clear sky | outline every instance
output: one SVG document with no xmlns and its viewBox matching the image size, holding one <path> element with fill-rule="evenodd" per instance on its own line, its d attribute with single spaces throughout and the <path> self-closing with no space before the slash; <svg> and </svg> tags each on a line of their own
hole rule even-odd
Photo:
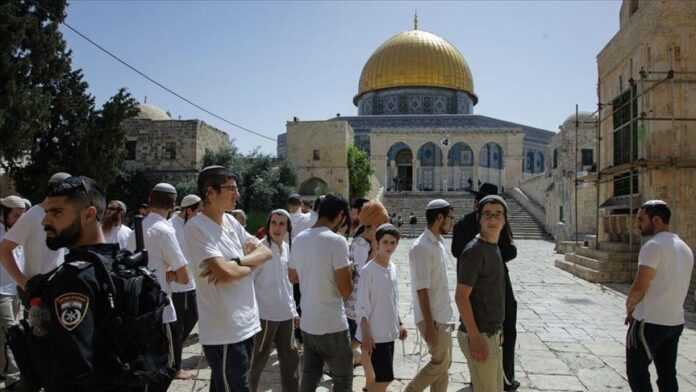
<svg viewBox="0 0 696 392">
<path fill-rule="evenodd" d="M 479 103 L 474 108 L 475 113 L 555 131 L 567 116 L 574 112 L 576 102 L 582 110 L 594 111 L 596 107 L 596 55 L 618 29 L 620 1 L 563 1 L 373 2 L 361 1 L 344 2 L 122 1 L 82 1 L 69 4 L 67 22 L 125 60 L 181 94 L 229 120 L 273 137 L 285 131 L 285 122 L 296 116 L 303 120 L 322 120 L 340 114 L 353 115 L 358 112 L 352 102 L 363 65 L 378 46 L 394 34 L 412 29 L 414 9 L 419 13 L 419 29 L 432 32 L 446 39 L 458 48 L 470 66 Z M 213 118 L 162 90 L 102 53 L 72 32 L 62 28 L 73 54 L 74 66 L 82 69 L 99 105 L 124 86 L 141 102 L 146 95 L 148 102 L 171 112 L 174 118 L 199 118 L 228 132 L 243 152 L 259 146 L 263 152 L 275 154 L 275 143 L 251 135 Z"/>
</svg>

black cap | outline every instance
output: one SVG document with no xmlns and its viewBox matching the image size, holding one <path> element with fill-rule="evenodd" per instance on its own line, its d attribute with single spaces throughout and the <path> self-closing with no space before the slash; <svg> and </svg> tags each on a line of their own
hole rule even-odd
<svg viewBox="0 0 696 392">
<path fill-rule="evenodd" d="M 489 183 L 484 183 L 479 187 L 479 191 L 476 194 L 476 200 L 480 200 L 485 197 L 491 195 L 497 195 L 498 193 L 498 188 L 496 185 Z"/>
</svg>

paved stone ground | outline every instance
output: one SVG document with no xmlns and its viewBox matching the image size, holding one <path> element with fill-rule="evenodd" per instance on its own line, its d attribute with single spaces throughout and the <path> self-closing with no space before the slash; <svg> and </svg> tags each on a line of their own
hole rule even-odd
<svg viewBox="0 0 696 392">
<path fill-rule="evenodd" d="M 518 241 L 518 258 L 509 264 L 513 284 L 519 304 L 518 320 L 517 377 L 522 385 L 519 391 L 628 391 L 625 370 L 623 311 L 624 294 L 611 288 L 586 282 L 554 267 L 553 244 L 545 241 Z M 424 356 L 419 356 L 412 314 L 409 313 L 411 301 L 407 255 L 411 240 L 403 240 L 397 251 L 396 260 L 400 273 L 401 313 L 410 335 L 403 346 L 397 342 L 394 367 L 397 379 L 392 385 L 391 390 L 401 390 L 416 373 L 420 365 L 427 363 L 427 348 L 423 348 Z M 693 329 L 687 329 L 681 337 L 678 364 L 679 383 L 682 391 L 696 391 L 696 334 Z M 173 383 L 169 391 L 207 391 L 210 374 L 199 344 L 190 344 L 185 351 L 185 366 L 198 369 L 196 380 Z M 450 372 L 450 391 L 469 391 L 469 376 L 466 361 L 453 335 L 453 362 Z M 272 356 L 263 377 L 263 390 L 280 391 L 277 357 Z M 356 368 L 354 390 L 359 392 L 364 385 L 362 368 Z M 450 287 L 454 290 L 455 272 L 453 258 L 450 273 Z M 326 377 L 318 390 L 330 390 L 330 380 Z"/>
</svg>

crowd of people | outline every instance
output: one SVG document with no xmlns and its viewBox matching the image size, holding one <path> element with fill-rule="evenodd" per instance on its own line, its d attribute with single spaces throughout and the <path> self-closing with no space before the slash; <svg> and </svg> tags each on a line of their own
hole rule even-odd
<svg viewBox="0 0 696 392">
<path fill-rule="evenodd" d="M 257 391 L 272 350 L 277 350 L 282 391 L 315 391 L 324 373 L 331 377 L 334 391 L 353 391 L 354 366 L 363 366 L 367 391 L 386 391 L 394 378 L 394 342 L 409 338 L 399 310 L 399 273 L 392 258 L 401 241 L 401 217 L 389 213 L 379 200 L 357 199 L 350 203 L 339 195 L 325 194 L 310 202 L 293 193 L 284 207 L 270 211 L 258 237 L 246 231 L 246 214 L 235 205 L 240 196 L 236 176 L 224 166 L 209 166 L 198 172 L 197 193 L 180 197 L 172 184 L 160 183 L 152 188 L 147 204 L 139 206 L 149 267 L 170 301 L 162 316 L 171 331 L 172 359 L 176 379 L 191 379 L 195 374 L 182 363 L 182 350 L 194 327 L 198 324 L 198 338 L 211 371 L 210 391 Z M 413 315 L 416 327 L 428 348 L 430 359 L 405 387 L 405 391 L 447 391 L 452 360 L 452 333 L 454 328 L 459 346 L 466 359 L 474 392 L 515 391 L 520 385 L 515 376 L 516 302 L 507 264 L 518 256 L 508 219 L 508 205 L 491 184 L 483 184 L 477 193 L 474 210 L 456 223 L 453 208 L 445 199 L 430 200 L 425 209 L 426 228 L 410 245 L 408 256 Z M 67 248 L 105 243 L 135 252 L 137 233 L 125 225 L 128 207 L 121 201 L 87 202 L 68 207 L 55 201 L 66 193 L 53 193 L 37 206 L 16 195 L 3 198 L 0 231 L 0 345 L 4 346 L 7 327 L 21 318 L 20 309 L 30 307 L 25 291 L 29 279 L 57 268 L 63 261 Z M 684 321 L 683 306 L 693 265 L 693 253 L 675 234 L 669 232 L 670 209 L 663 201 L 650 201 L 639 209 L 639 226 L 643 234 L 653 236 L 640 251 L 639 271 L 627 299 L 627 374 L 633 391 L 650 391 L 648 364 L 655 362 L 661 392 L 676 390 L 676 352 Z M 2 352 L 0 362 L 7 387 L 21 386 L 21 378 L 11 352 Z M 49 179 L 49 188 L 63 183 L 85 191 L 90 179 L 58 172 Z M 453 302 L 447 277 L 450 255 L 457 259 L 456 284 Z M 453 232 L 451 250 L 445 247 L 444 236 Z M 83 320 L 63 324 L 69 331 Z M 460 323 L 457 328 L 454 307 L 458 310 Z M 408 223 L 415 224 L 412 212 Z"/>
</svg>

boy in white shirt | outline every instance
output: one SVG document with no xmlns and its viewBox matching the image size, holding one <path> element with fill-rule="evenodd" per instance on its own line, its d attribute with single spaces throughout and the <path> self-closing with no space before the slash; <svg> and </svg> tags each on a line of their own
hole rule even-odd
<svg viewBox="0 0 696 392">
<path fill-rule="evenodd" d="M 262 330 L 256 334 L 249 378 L 251 392 L 256 392 L 262 372 L 275 345 L 280 365 L 282 392 L 297 392 L 299 379 L 297 370 L 299 361 L 299 355 L 292 342 L 294 323 L 299 322 L 299 318 L 293 297 L 293 289 L 288 277 L 288 264 L 289 254 L 292 244 L 292 234 L 293 226 L 288 212 L 282 209 L 278 209 L 271 212 L 266 223 L 265 230 L 267 235 L 263 242 L 270 247 L 273 255 L 272 259 L 254 272 L 254 287 L 256 293 Z"/>
<path fill-rule="evenodd" d="M 400 234 L 397 228 L 390 224 L 383 224 L 377 228 L 375 235 L 376 247 L 374 259 L 370 261 L 362 268 L 358 291 L 358 300 L 356 308 L 356 313 L 360 321 L 356 335 L 362 346 L 362 359 L 366 377 L 368 391 L 386 391 L 388 386 L 394 379 L 393 362 L 394 342 L 397 338 L 403 340 L 407 337 L 407 331 L 402 325 L 398 311 L 398 294 L 397 271 L 395 265 L 389 261 L 399 242 Z"/>
<path fill-rule="evenodd" d="M 123 224 L 125 215 L 127 211 L 126 204 L 119 200 L 111 200 L 108 204 L 102 223 L 102 228 L 105 238 L 106 243 L 117 243 L 121 249 L 126 249 L 128 244 L 128 238 L 130 237 L 132 230 Z"/>
</svg>

